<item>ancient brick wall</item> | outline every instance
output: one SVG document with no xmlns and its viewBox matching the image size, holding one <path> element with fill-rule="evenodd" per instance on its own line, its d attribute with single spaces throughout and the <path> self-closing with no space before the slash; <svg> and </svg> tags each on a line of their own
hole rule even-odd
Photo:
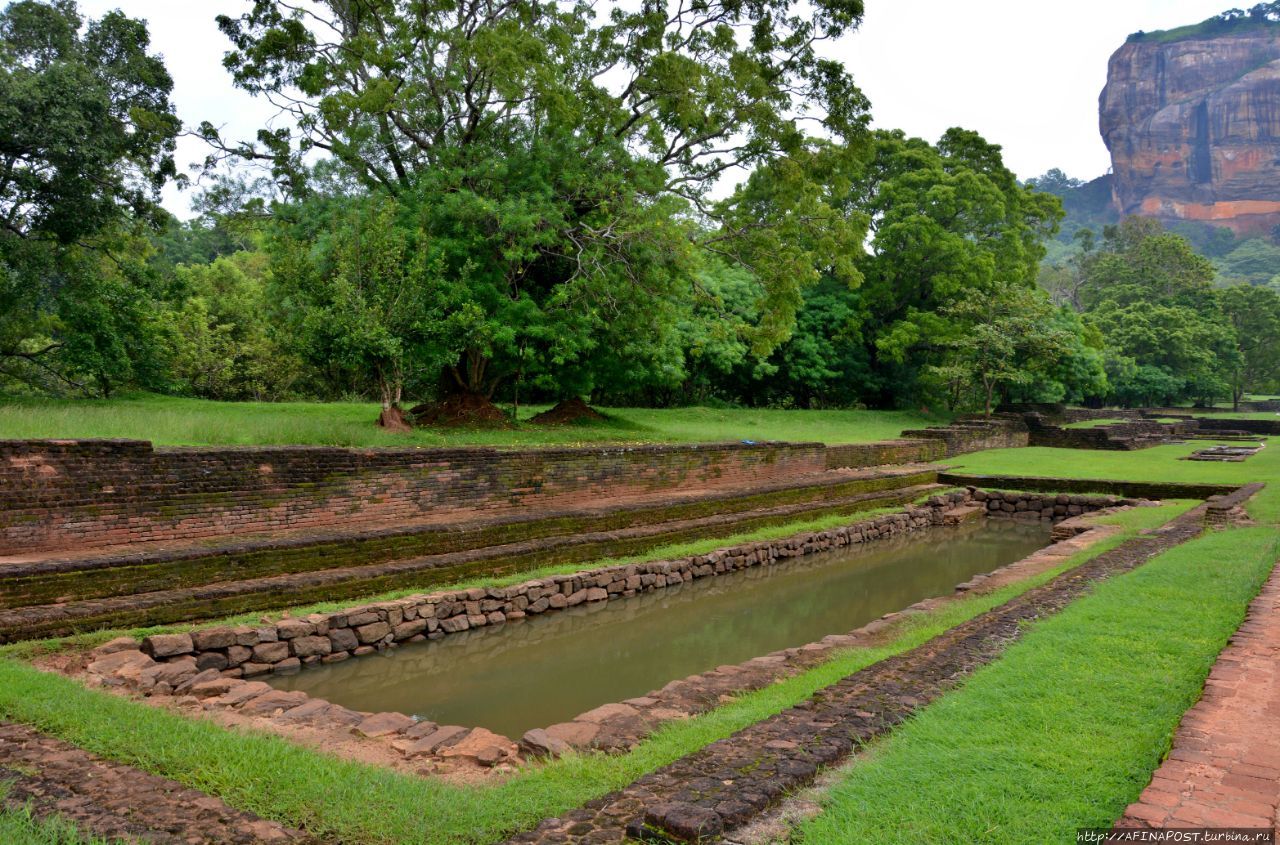
<svg viewBox="0 0 1280 845">
<path fill-rule="evenodd" d="M 696 485 L 706 490 L 787 478 L 826 470 L 828 457 L 822 444 L 729 444 L 541 449 L 506 451 L 483 448 L 435 449 L 353 449 L 318 447 L 155 449 L 146 441 L 0 441 L 0 554 L 157 540 L 175 540 L 292 528 L 340 526 L 356 521 L 401 522 L 495 515 L 528 506 L 568 507 Z"/>
<path fill-rule="evenodd" d="M 1134 420 L 1142 418 L 1144 411 L 1137 409 L 1128 409 L 1106 408 L 1099 409 L 1077 408 L 1069 408 L 1064 410 L 1061 416 L 1062 422 L 1071 423 L 1089 420 L 1112 419 L 1127 419 Z"/>
<path fill-rule="evenodd" d="M 989 418 L 960 418 L 949 426 L 903 431 L 903 437 L 934 439 L 941 441 L 945 446 L 945 458 L 989 449 L 1026 447 L 1029 443 L 1029 435 L 1027 426 L 1019 414 L 993 416 Z"/>
<path fill-rule="evenodd" d="M 1280 419 L 1271 420 L 1265 419 L 1199 418 L 1199 427 L 1202 432 L 1223 431 L 1244 431 L 1252 434 L 1267 435 L 1275 435 L 1280 434 Z"/>
<path fill-rule="evenodd" d="M 887 441 L 858 444 L 843 444 L 826 447 L 827 467 L 831 469 L 853 467 L 862 467 L 937 461 L 946 457 L 946 446 L 940 440 L 929 438 Z"/>
</svg>

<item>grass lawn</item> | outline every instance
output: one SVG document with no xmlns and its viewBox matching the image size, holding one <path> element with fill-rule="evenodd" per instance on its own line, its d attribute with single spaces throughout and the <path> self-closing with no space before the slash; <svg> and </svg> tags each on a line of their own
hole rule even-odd
<svg viewBox="0 0 1280 845">
<path fill-rule="evenodd" d="M 1100 419 L 1082 420 L 1064 425 L 1063 428 L 1074 429 L 1086 429 L 1106 425 L 1128 422 L 1128 420 L 1117 418 L 1107 418 L 1105 419 Z"/>
<path fill-rule="evenodd" d="M 1202 409 L 1188 409 L 1188 413 L 1194 416 L 1230 419 L 1280 420 L 1280 413 L 1274 412 L 1236 412 L 1228 408 L 1209 411 Z"/>
<path fill-rule="evenodd" d="M 1178 459 L 1209 445 L 1213 441 L 1200 441 L 1193 443 L 1164 445 L 1136 451 L 1090 451 L 1038 447 L 992 450 L 960 456 L 947 460 L 957 471 L 997 475 L 1026 475 L 1068 478 L 1242 484 L 1261 481 L 1269 486 L 1252 499 L 1246 507 L 1255 519 L 1273 524 L 1280 522 L 1280 443 L 1270 446 L 1243 462 L 1230 463 L 1187 461 Z"/>
<path fill-rule="evenodd" d="M 39 671 L 15 659 L 0 659 L 0 717 L 28 723 L 92 752 L 152 771 L 214 794 L 234 806 L 353 845 L 455 845 L 491 843 L 546 816 L 558 814 L 786 708 L 863 667 L 913 647 L 1124 541 L 1142 529 L 1161 525 L 1191 505 L 1173 501 L 1162 508 L 1136 509 L 1111 518 L 1125 530 L 1043 574 L 987 595 L 964 597 L 933 612 L 903 619 L 888 645 L 844 651 L 825 664 L 756 692 L 744 694 L 709 714 L 666 725 L 631 753 L 572 755 L 544 765 L 529 767 L 501 785 L 463 788 L 327 756 L 265 734 L 232 732 L 215 725 L 86 688 L 68 678 Z"/>
<path fill-rule="evenodd" d="M 1139 794 L 1167 749 L 1181 716 L 1199 696 L 1206 675 L 1273 566 L 1278 552 L 1278 533 L 1268 528 L 1245 528 L 1209 534 L 1163 554 L 1138 569 L 1098 585 L 1092 593 L 1033 628 L 999 660 L 974 674 L 961 689 L 942 698 L 854 762 L 824 800 L 824 813 L 800 826 L 798 841 L 810 845 L 1069 842 L 1081 826 L 1109 826 Z"/>
<path fill-rule="evenodd" d="M 607 420 L 566 426 L 535 426 L 526 420 L 547 406 L 521 407 L 521 424 L 509 429 L 421 429 L 408 434 L 392 434 L 374 426 L 379 407 L 370 403 L 238 403 L 147 396 L 107 400 L 0 400 L 0 438 L 126 438 L 150 440 L 159 445 L 243 445 L 296 444 L 347 446 L 443 446 L 482 445 L 497 446 L 566 445 L 609 442 L 626 443 L 692 442 L 751 440 L 816 441 L 834 444 L 894 439 L 905 429 L 945 422 L 947 418 L 911 412 L 684 408 L 672 409 L 603 409 Z"/>
</svg>

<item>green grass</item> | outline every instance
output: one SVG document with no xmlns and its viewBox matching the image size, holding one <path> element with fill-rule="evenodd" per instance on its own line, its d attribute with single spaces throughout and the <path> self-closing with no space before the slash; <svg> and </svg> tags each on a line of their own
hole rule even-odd
<svg viewBox="0 0 1280 845">
<path fill-rule="evenodd" d="M 845 410 L 833 411 L 687 408 L 671 409 L 604 409 L 607 420 L 568 426 L 535 426 L 526 419 L 547 406 L 521 407 L 521 424 L 510 429 L 420 429 L 408 434 L 392 434 L 374 426 L 379 407 L 370 403 L 238 403 L 147 396 L 108 400 L 11 400 L 0 402 L 0 438 L 125 438 L 150 440 L 159 445 L 265 445 L 298 444 L 348 446 L 503 446 L 566 445 L 607 442 L 628 443 L 693 442 L 751 440 L 818 441 L 833 444 L 895 439 L 902 430 L 937 423 L 946 419 L 910 412 Z"/>
<path fill-rule="evenodd" d="M 1280 521 L 1280 448 L 1268 447 L 1246 461 L 1237 463 L 1199 462 L 1178 459 L 1209 445 L 1213 441 L 1199 441 L 1192 443 L 1164 445 L 1137 451 L 1091 451 L 1037 447 L 995 450 L 959 456 L 947 462 L 959 472 L 998 475 L 1029 475 L 1050 477 L 1229 484 L 1240 485 L 1252 482 L 1267 482 L 1268 486 L 1246 505 L 1250 515 L 1259 520 L 1274 524 Z"/>
<path fill-rule="evenodd" d="M 1221 419 L 1262 420 L 1280 420 L 1280 413 L 1268 411 L 1232 411 L 1230 405 L 1213 409 L 1195 408 L 1185 408 L 1185 412 L 1188 416 Z"/>
<path fill-rule="evenodd" d="M 1128 422 L 1128 420 L 1117 418 L 1100 419 L 1082 420 L 1075 422 L 1066 424 L 1063 428 L 1074 429 L 1086 429 L 1093 428 L 1105 425 Z"/>
<path fill-rule="evenodd" d="M 459 845 L 497 842 L 512 832 L 622 786 L 644 774 L 786 708 L 859 669 L 909 649 L 1121 543 L 1141 529 L 1161 524 L 1192 505 L 1188 502 L 1170 502 L 1161 508 L 1137 509 L 1113 517 L 1126 529 L 1049 571 L 985 595 L 968 595 L 931 612 L 903 618 L 883 647 L 844 650 L 820 666 L 757 691 L 741 695 L 707 715 L 667 724 L 630 753 L 575 755 L 524 770 L 503 784 L 464 788 L 331 757 L 266 734 L 238 732 L 86 688 L 71 679 L 39 671 L 15 659 L 0 660 L 0 717 L 27 722 L 101 756 L 139 766 L 215 795 L 235 806 L 354 845 Z"/>
<path fill-rule="evenodd" d="M 1081 826 L 1109 826 L 1142 791 L 1167 748 L 1182 714 L 1198 698 L 1204 679 L 1277 559 L 1278 539 L 1275 530 L 1254 527 L 1210 534 L 1165 553 L 1139 569 L 1106 582 L 1056 616 L 1033 626 L 1001 659 L 974 674 L 961 689 L 942 698 L 855 762 L 826 797 L 824 813 L 800 826 L 798 842 L 825 845 L 982 842 L 989 843 L 1069 842 Z"/>
<path fill-rule="evenodd" d="M 58 816 L 50 816 L 43 819 L 36 818 L 28 807 L 11 808 L 0 805 L 0 842 L 4 845 L 108 845 L 108 841 L 81 832 L 76 825 Z M 0 803 L 8 791 L 7 784 L 0 780 Z"/>
</svg>

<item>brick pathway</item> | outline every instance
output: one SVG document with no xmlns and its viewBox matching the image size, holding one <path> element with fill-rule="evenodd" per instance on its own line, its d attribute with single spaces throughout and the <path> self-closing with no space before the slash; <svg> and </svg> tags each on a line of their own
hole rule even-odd
<svg viewBox="0 0 1280 845">
<path fill-rule="evenodd" d="M 1186 713 L 1175 736 L 1173 749 L 1137 802 L 1129 806 L 1117 827 L 1226 827 L 1275 828 L 1280 833 L 1280 737 L 1280 568 L 1276 569 L 1250 608 L 1247 617 L 1210 672 L 1201 700 Z"/>
</svg>

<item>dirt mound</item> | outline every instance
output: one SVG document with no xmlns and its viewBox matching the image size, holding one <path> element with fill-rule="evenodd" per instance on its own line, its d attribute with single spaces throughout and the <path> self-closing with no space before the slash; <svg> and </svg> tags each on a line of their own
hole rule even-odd
<svg viewBox="0 0 1280 845">
<path fill-rule="evenodd" d="M 403 410 L 396 405 L 382 410 L 377 421 L 378 426 L 396 433 L 407 433 L 412 431 L 412 426 Z"/>
<path fill-rule="evenodd" d="M 529 421 L 535 424 L 546 425 L 561 425 L 574 423 L 582 421 L 605 420 L 604 416 L 590 406 L 578 396 L 560 402 L 552 408 L 534 416 Z"/>
<path fill-rule="evenodd" d="M 480 394 L 465 393 L 452 395 L 438 402 L 420 405 L 411 409 L 409 415 L 416 425 L 444 426 L 469 426 L 500 427 L 508 424 L 508 416 L 487 397 Z"/>
</svg>

